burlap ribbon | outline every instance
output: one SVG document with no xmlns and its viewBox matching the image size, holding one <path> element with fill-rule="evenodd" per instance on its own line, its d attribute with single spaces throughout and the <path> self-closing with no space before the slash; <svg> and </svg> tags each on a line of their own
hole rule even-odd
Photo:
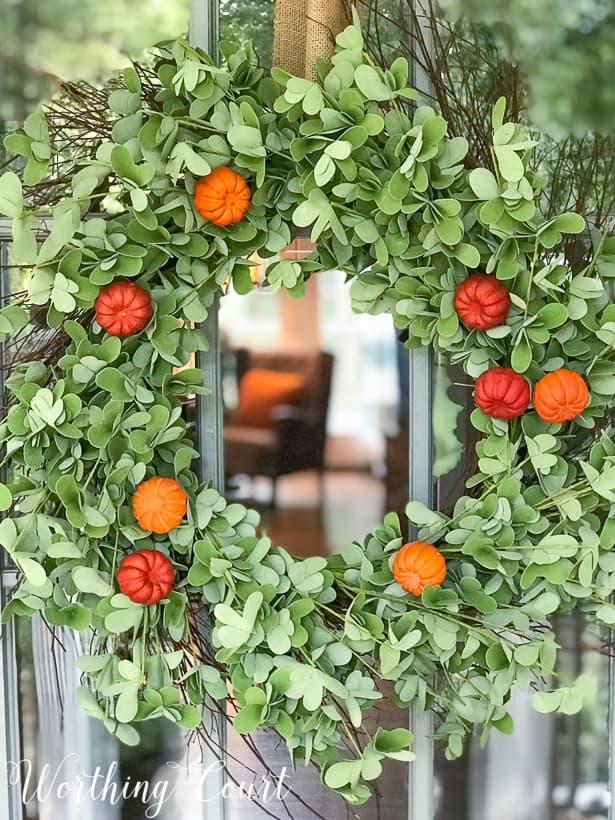
<svg viewBox="0 0 615 820">
<path fill-rule="evenodd" d="M 350 0 L 276 0 L 274 31 L 273 65 L 284 69 L 295 75 L 315 80 L 317 76 L 315 65 L 316 58 L 326 58 L 331 56 L 334 46 L 335 37 L 351 19 Z"/>
<path fill-rule="evenodd" d="M 335 43 L 335 37 L 351 19 L 350 0 L 276 0 L 274 32 L 273 66 L 282 68 L 295 75 L 314 80 L 318 79 L 315 64 L 317 58 L 327 58 L 332 55 Z M 293 299 L 283 290 L 280 294 L 281 305 L 279 345 L 285 349 L 318 349 L 320 345 L 320 328 L 317 281 L 314 277 L 306 283 L 305 296 L 302 300 Z M 294 240 L 279 256 L 297 260 L 309 253 L 313 246 L 306 236 Z"/>
</svg>

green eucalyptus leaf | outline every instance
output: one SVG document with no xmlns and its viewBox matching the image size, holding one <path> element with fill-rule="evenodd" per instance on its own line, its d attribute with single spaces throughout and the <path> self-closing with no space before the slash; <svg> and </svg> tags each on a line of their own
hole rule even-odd
<svg viewBox="0 0 615 820">
<path fill-rule="evenodd" d="M 113 594 L 113 589 L 110 585 L 97 571 L 90 567 L 80 566 L 73 569 L 71 574 L 73 582 L 79 591 L 96 595 L 99 597 L 106 597 Z"/>
<path fill-rule="evenodd" d="M 11 172 L 7 172 L 0 176 L 0 212 L 6 216 L 12 218 L 16 218 L 21 216 L 23 208 L 23 199 L 21 182 L 17 174 Z"/>
</svg>

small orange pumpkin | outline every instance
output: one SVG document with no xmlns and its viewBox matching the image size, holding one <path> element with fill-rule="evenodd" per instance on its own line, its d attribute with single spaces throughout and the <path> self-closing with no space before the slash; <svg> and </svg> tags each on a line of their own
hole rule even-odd
<svg viewBox="0 0 615 820">
<path fill-rule="evenodd" d="M 179 525 L 187 510 L 187 494 L 176 480 L 155 476 L 141 483 L 132 497 L 132 510 L 135 518 L 142 529 L 163 535 Z"/>
<path fill-rule="evenodd" d="M 140 332 L 147 325 L 153 314 L 152 304 L 150 294 L 134 282 L 118 280 L 103 288 L 100 292 L 95 302 L 96 322 L 112 336 L 128 336 Z"/>
<path fill-rule="evenodd" d="M 124 557 L 117 572 L 117 579 L 121 592 L 135 603 L 145 605 L 154 605 L 169 594 L 173 586 L 174 580 L 173 566 L 167 557 L 157 550 L 142 549 Z"/>
<path fill-rule="evenodd" d="M 195 208 L 202 217 L 216 225 L 223 226 L 239 222 L 244 216 L 248 209 L 250 202 L 250 190 L 245 178 L 226 165 L 215 169 L 208 175 L 199 179 L 195 185 L 194 200 Z"/>
<path fill-rule="evenodd" d="M 542 419 L 551 423 L 561 423 L 571 420 L 583 412 L 590 400 L 589 392 L 585 381 L 577 372 L 563 368 L 548 373 L 540 379 L 534 387 L 533 402 L 535 410 Z"/>
<path fill-rule="evenodd" d="M 420 597 L 425 587 L 440 584 L 444 581 L 447 573 L 446 562 L 440 551 L 434 546 L 421 541 L 417 541 L 403 545 L 395 557 L 392 567 L 392 571 L 396 581 L 406 590 L 416 597 Z"/>
</svg>

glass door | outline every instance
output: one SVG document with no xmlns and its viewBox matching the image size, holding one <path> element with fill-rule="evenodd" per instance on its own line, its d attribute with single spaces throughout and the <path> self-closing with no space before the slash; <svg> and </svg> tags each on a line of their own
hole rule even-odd
<svg viewBox="0 0 615 820">
<path fill-rule="evenodd" d="M 603 650 L 607 639 L 579 616 L 569 616 L 556 624 L 562 651 L 560 674 L 566 679 L 584 671 L 596 677 L 599 696 L 592 708 L 576 716 L 551 718 L 534 713 L 525 694 L 515 697 L 512 708 L 517 730 L 512 737 L 494 736 L 487 750 L 472 741 L 460 761 L 446 761 L 433 738 L 434 726 L 431 714 L 400 715 L 388 690 L 373 721 L 388 728 L 409 721 L 415 737 L 416 760 L 410 767 L 396 763 L 385 770 L 374 799 L 361 808 L 351 808 L 323 788 L 315 769 L 300 767 L 293 773 L 284 745 L 275 734 L 261 733 L 247 741 L 226 727 L 225 714 L 215 712 L 207 731 L 210 743 L 205 749 L 190 743 L 183 734 L 157 722 L 146 723 L 141 744 L 135 748 L 119 747 L 98 723 L 83 716 L 73 694 L 79 678 L 74 665 L 81 648 L 72 634 L 50 631 L 41 620 L 4 626 L 0 659 L 0 773 L 0 817 L 9 820 L 54 820 L 58 817 L 85 820 L 140 820 L 156 816 L 168 820 L 252 820 L 274 817 L 380 820 L 593 820 L 610 817 L 611 773 L 609 758 L 610 714 L 613 687 L 608 656 Z M 472 392 L 463 374 L 421 350 L 400 355 L 403 419 L 390 452 L 409 454 L 402 495 L 447 510 L 473 468 L 473 431 L 467 422 Z M 213 393 L 197 401 L 195 424 L 204 476 L 218 487 L 224 488 L 222 383 L 224 372 L 217 313 L 212 311 L 206 327 L 211 351 L 199 362 Z M 217 3 L 213 0 L 191 0 L 191 38 L 213 55 L 217 41 Z M 8 264 L 9 225 L 0 222 L 0 248 L 5 292 L 12 289 Z M 1 595 L 4 600 L 18 579 L 12 567 L 2 565 Z M 236 21 L 226 3 L 223 21 L 230 34 Z M 325 476 L 325 484 L 334 487 L 338 477 Z"/>
</svg>

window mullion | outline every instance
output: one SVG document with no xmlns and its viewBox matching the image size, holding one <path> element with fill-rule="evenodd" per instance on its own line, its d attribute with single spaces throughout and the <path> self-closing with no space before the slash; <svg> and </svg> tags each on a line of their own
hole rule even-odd
<svg viewBox="0 0 615 820">
<path fill-rule="evenodd" d="M 431 506 L 433 497 L 432 456 L 432 378 L 433 356 L 428 348 L 409 351 L 409 498 Z M 412 706 L 410 713 L 410 727 L 414 737 L 414 751 L 417 759 L 409 765 L 408 799 L 409 803 L 409 820 L 433 820 L 434 812 L 433 800 L 434 784 L 433 715 Z M 411 533 L 411 537 L 415 537 L 417 533 Z"/>
<path fill-rule="evenodd" d="M 15 643 L 14 621 L 10 621 L 2 626 L 0 642 L 0 731 L 4 740 L 0 745 L 0 772 L 4 774 L 0 779 L 0 817 L 5 817 L 9 820 L 21 820 L 23 813 L 21 797 L 21 768 L 18 762 L 22 759 L 21 749 L 18 682 Z M 11 220 L 0 217 L 0 304 L 4 304 L 7 293 L 7 284 L 8 246 L 11 239 Z M 5 568 L 4 556 L 0 563 L 0 611 L 5 607 L 9 591 L 14 587 L 17 580 L 15 570 Z M 4 407 L 4 363 L 4 343 L 0 343 L 0 396 Z M 6 477 L 6 466 L 0 469 L 0 480 L 4 481 Z"/>
<path fill-rule="evenodd" d="M 223 426 L 222 387 L 222 373 L 218 318 L 219 301 L 216 297 L 202 326 L 207 342 L 207 352 L 197 354 L 197 366 L 203 371 L 204 383 L 211 391 L 207 396 L 196 396 L 195 429 L 199 458 L 199 473 L 201 480 L 210 482 L 220 493 L 224 491 Z M 226 762 L 226 703 L 205 703 L 203 728 L 210 741 L 203 753 L 202 767 L 207 774 L 202 786 L 205 793 L 201 795 L 201 820 L 226 820 L 226 803 L 223 792 L 226 780 L 225 771 L 219 764 Z M 217 59 L 219 35 L 219 0 L 190 0 L 190 43 L 207 51 L 213 60 Z"/>
<path fill-rule="evenodd" d="M 430 348 L 411 349 L 409 357 L 409 497 L 431 507 L 433 503 L 433 474 L 432 470 L 433 452 L 432 419 L 433 379 L 433 355 Z M 409 766 L 408 801 L 408 820 L 434 820 L 434 755 L 433 736 L 434 726 L 432 713 L 422 711 L 415 706 L 410 709 L 410 726 L 414 736 L 414 751 L 417 757 Z M 422 97 L 430 98 L 431 84 L 422 66 L 415 60 L 410 65 L 412 85 L 421 93 Z M 425 23 L 426 19 L 424 0 L 411 0 L 413 13 L 412 20 L 422 28 L 421 37 L 426 43 L 430 42 L 431 32 Z"/>
</svg>

